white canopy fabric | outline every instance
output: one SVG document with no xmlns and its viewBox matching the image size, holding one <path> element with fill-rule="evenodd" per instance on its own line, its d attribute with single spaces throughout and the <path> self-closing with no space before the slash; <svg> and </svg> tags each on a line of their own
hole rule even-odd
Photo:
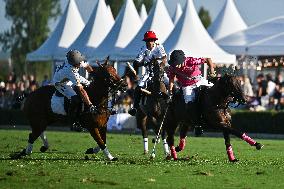
<svg viewBox="0 0 284 189">
<path fill-rule="evenodd" d="M 226 0 L 226 1 L 223 7 L 217 17 L 212 24 L 208 27 L 208 32 L 214 40 L 217 40 L 230 34 L 243 30 L 247 28 L 247 25 L 242 18 L 239 13 L 235 5 L 234 0 Z"/>
<path fill-rule="evenodd" d="M 182 14 L 182 9 L 180 3 L 177 3 L 175 13 L 173 20 L 173 23 L 176 24 L 177 24 L 177 23 L 179 19 Z"/>
<path fill-rule="evenodd" d="M 147 18 L 148 15 L 147 14 L 146 8 L 144 4 L 142 4 L 140 12 L 140 15 L 139 13 L 142 23 L 144 23 Z"/>
<path fill-rule="evenodd" d="M 68 50 L 71 49 L 76 49 L 83 53 L 87 58 L 90 58 L 95 50 L 101 43 L 104 39 L 110 30 L 113 25 L 114 21 L 114 20 L 111 19 L 108 8 L 107 7 L 104 0 L 98 0 L 98 2 L 94 9 L 92 14 L 83 30 L 79 36 L 75 41 L 69 48 Z M 66 51 L 62 54 L 57 54 L 56 58 L 60 60 L 64 59 Z"/>
<path fill-rule="evenodd" d="M 122 61 L 129 61 L 135 59 L 135 58 L 139 52 L 139 51 L 144 44 L 146 43 L 142 41 L 145 31 L 146 33 L 149 29 L 155 32 L 158 38 L 161 43 L 166 39 L 172 30 L 174 26 L 170 17 L 163 1 L 164 0 L 157 0 L 151 9 L 147 19 L 137 34 L 133 39 L 123 50 L 119 52 L 114 54 L 112 58 L 113 60 Z"/>
<path fill-rule="evenodd" d="M 213 40 L 207 32 L 202 24 L 196 11 L 192 0 L 187 0 L 187 3 L 183 13 L 177 24 L 164 44 L 165 50 L 169 53 L 176 49 L 180 49 L 185 52 L 186 56 L 201 57 L 208 57 L 212 58 L 213 62 L 217 63 L 230 64 L 235 64 L 236 60 L 236 57 L 223 51 Z"/>
<path fill-rule="evenodd" d="M 137 33 L 141 27 L 142 23 L 133 1 L 134 0 L 126 0 L 119 13 L 117 17 L 114 25 L 109 33 L 101 44 L 97 49 L 95 49 L 92 60 L 98 60 L 105 59 L 105 57 L 121 50 L 130 42 Z"/>
<path fill-rule="evenodd" d="M 225 37 L 218 40 L 217 41 L 217 42 L 222 48 L 228 52 L 233 54 L 240 55 L 247 54 L 247 49 L 249 45 L 256 42 L 280 33 L 284 32 L 284 16 L 280 16 L 272 19 L 267 20 L 263 22 L 253 25 L 249 27 L 245 30 L 240 31 Z"/>
<path fill-rule="evenodd" d="M 110 5 L 107 6 L 110 16 L 110 19 L 114 20 L 114 19 L 111 9 Z"/>
<path fill-rule="evenodd" d="M 79 35 L 83 29 L 85 25 L 82 19 L 76 4 L 74 0 L 70 0 L 68 5 L 65 10 L 59 22 L 54 31 L 44 43 L 35 51 L 28 54 L 26 58 L 29 61 L 47 61 L 54 60 L 55 55 L 56 53 L 65 52 L 66 50 L 74 41 Z"/>
<path fill-rule="evenodd" d="M 284 32 L 282 32 L 282 33 L 274 35 L 258 41 L 249 45 L 247 49 L 247 53 L 246 54 L 253 56 L 283 56 L 284 54 Z"/>
</svg>

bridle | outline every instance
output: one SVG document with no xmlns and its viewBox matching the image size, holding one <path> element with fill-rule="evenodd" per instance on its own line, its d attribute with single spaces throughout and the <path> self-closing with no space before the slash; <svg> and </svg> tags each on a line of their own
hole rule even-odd
<svg viewBox="0 0 284 189">
<path fill-rule="evenodd" d="M 107 104 L 108 104 L 107 106 L 101 105 L 103 106 L 99 106 L 101 114 L 103 112 L 109 112 L 109 113 L 113 111 L 115 103 L 115 97 L 118 91 L 123 91 L 124 89 L 124 81 L 122 78 L 119 80 L 118 81 L 114 79 L 114 76 L 108 72 L 106 68 L 104 66 L 100 65 L 101 68 L 104 69 L 104 76 L 103 78 L 105 83 L 108 87 L 108 98 L 107 98 L 100 104 L 105 104 L 109 99 L 110 96 L 112 98 L 110 107 L 108 102 Z M 91 80 L 94 81 L 94 80 L 93 76 Z"/>
</svg>

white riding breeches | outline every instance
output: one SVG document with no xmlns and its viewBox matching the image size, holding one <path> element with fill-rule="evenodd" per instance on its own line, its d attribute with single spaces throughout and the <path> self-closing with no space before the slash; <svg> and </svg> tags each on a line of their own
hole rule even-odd
<svg viewBox="0 0 284 189">
<path fill-rule="evenodd" d="M 73 96 L 77 95 L 73 88 L 72 87 L 72 82 L 70 81 L 62 83 L 59 82 L 55 84 L 55 87 L 59 93 L 60 91 L 60 93 L 65 96 L 70 100 L 72 96 Z"/>
<path fill-rule="evenodd" d="M 146 85 L 147 81 L 152 79 L 152 77 L 150 77 L 149 73 L 145 73 L 139 81 L 138 86 L 142 87 L 142 88 L 146 87 Z"/>
<path fill-rule="evenodd" d="M 196 96 L 196 91 L 195 89 L 200 86 L 205 86 L 212 87 L 214 84 L 210 82 L 208 82 L 208 80 L 202 77 L 198 82 L 192 85 L 184 87 L 182 87 L 185 103 L 192 102 L 195 100 Z"/>
<path fill-rule="evenodd" d="M 139 81 L 138 86 L 142 87 L 142 88 L 146 87 L 146 83 L 147 81 L 152 79 L 148 73 L 145 73 Z M 169 83 L 169 79 L 166 73 L 164 73 L 163 79 L 164 77 L 164 82 L 167 86 Z"/>
</svg>

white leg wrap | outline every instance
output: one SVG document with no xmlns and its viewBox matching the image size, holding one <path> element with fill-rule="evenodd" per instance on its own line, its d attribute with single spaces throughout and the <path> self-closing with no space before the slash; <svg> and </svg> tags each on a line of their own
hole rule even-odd
<svg viewBox="0 0 284 189">
<path fill-rule="evenodd" d="M 170 154 L 169 149 L 169 147 L 167 143 L 166 139 L 163 139 L 163 143 L 164 151 L 165 155 L 166 155 Z"/>
<path fill-rule="evenodd" d="M 34 144 L 28 143 L 28 146 L 26 148 L 26 154 L 28 154 L 28 155 L 32 153 L 33 145 Z"/>
<path fill-rule="evenodd" d="M 42 138 L 43 144 L 47 149 L 49 146 L 48 141 L 46 136 L 44 132 L 42 132 L 42 134 L 40 136 L 41 140 Z"/>
<path fill-rule="evenodd" d="M 110 160 L 111 160 L 115 157 L 112 156 L 107 148 L 107 146 L 103 151 L 104 155 Z"/>
<path fill-rule="evenodd" d="M 144 152 L 148 152 L 148 138 L 143 138 L 144 150 Z"/>
</svg>

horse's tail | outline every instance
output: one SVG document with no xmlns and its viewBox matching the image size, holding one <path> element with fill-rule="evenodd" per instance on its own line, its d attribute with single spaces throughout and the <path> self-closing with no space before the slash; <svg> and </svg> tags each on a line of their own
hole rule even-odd
<svg viewBox="0 0 284 189">
<path fill-rule="evenodd" d="M 24 91 L 24 93 L 16 98 L 16 101 L 19 103 L 23 101 L 28 95 L 28 93 L 25 93 Z"/>
</svg>

